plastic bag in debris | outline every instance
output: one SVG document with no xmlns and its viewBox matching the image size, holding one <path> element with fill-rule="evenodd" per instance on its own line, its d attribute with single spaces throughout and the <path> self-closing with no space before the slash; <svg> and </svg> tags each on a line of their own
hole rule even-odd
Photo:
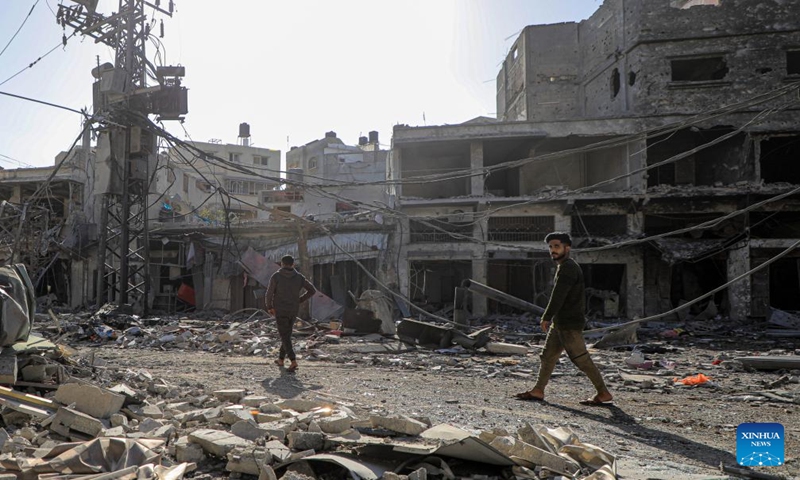
<svg viewBox="0 0 800 480">
<path fill-rule="evenodd" d="M 94 331 L 97 336 L 102 339 L 116 339 L 116 332 L 110 327 L 106 325 L 100 325 L 95 327 L 94 326 Z"/>
<path fill-rule="evenodd" d="M 674 378 L 674 382 L 692 386 L 693 385 L 698 385 L 706 383 L 710 381 L 712 377 L 708 377 L 701 373 L 693 376 L 689 376 L 681 379 Z"/>
</svg>

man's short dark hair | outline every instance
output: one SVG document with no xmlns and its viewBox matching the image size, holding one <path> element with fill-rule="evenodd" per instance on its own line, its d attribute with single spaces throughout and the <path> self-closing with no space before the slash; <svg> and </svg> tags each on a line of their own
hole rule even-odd
<svg viewBox="0 0 800 480">
<path fill-rule="evenodd" d="M 294 264 L 294 258 L 290 255 L 284 255 L 281 259 L 281 263 L 290 266 Z"/>
<path fill-rule="evenodd" d="M 562 244 L 570 246 L 572 245 L 572 242 L 570 234 L 565 232 L 552 232 L 547 235 L 544 240 L 546 244 L 553 240 L 559 240 Z"/>
</svg>

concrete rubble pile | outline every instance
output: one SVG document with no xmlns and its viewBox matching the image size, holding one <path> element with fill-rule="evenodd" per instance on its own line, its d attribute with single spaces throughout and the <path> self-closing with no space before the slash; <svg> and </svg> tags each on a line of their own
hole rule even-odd
<svg viewBox="0 0 800 480">
<path fill-rule="evenodd" d="M 354 405 L 318 398 L 281 400 L 249 394 L 245 389 L 206 391 L 200 386 L 174 386 L 143 371 L 113 371 L 109 369 L 96 376 L 107 388 L 70 376 L 51 393 L 43 397 L 4 387 L 0 393 L 1 415 L 5 428 L 0 429 L 0 468 L 18 478 L 80 478 L 115 479 L 152 478 L 178 480 L 188 473 L 195 478 L 250 475 L 264 479 L 336 479 L 341 478 L 384 479 L 466 478 L 485 479 L 583 478 L 595 480 L 615 479 L 615 457 L 597 446 L 582 443 L 569 428 L 524 427 L 515 432 L 498 429 L 474 434 L 448 424 L 432 425 L 428 419 L 380 411 L 356 414 Z"/>
</svg>

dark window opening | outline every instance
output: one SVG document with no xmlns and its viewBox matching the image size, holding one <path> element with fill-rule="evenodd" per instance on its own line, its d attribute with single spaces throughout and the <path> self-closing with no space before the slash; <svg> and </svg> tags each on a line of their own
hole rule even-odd
<svg viewBox="0 0 800 480">
<path fill-rule="evenodd" d="M 540 265 L 538 278 L 534 278 L 535 272 L 534 262 L 526 258 L 504 260 L 492 259 L 488 261 L 487 270 L 487 284 L 491 287 L 528 302 L 533 302 L 538 293 L 545 295 L 548 279 L 552 274 L 544 264 Z M 488 299 L 488 308 L 490 312 L 504 314 L 525 313 L 508 305 Z"/>
<path fill-rule="evenodd" d="M 450 223 L 444 220 L 428 219 L 423 222 L 412 220 L 410 222 L 410 227 L 411 243 L 428 243 L 451 242 L 468 242 L 472 239 L 473 228 L 471 223 Z"/>
<path fill-rule="evenodd" d="M 770 138 L 761 142 L 760 164 L 761 170 L 761 179 L 766 183 L 779 183 L 784 182 L 794 184 L 800 184 L 800 164 L 798 160 L 800 153 L 800 136 L 789 136 L 785 137 L 776 137 Z"/>
<path fill-rule="evenodd" d="M 707 57 L 705 58 L 683 59 L 671 61 L 671 81 L 707 81 L 720 80 L 724 79 L 729 71 L 724 57 Z"/>
<path fill-rule="evenodd" d="M 786 52 L 786 57 L 787 75 L 800 75 L 800 50 L 792 50 Z"/>
<path fill-rule="evenodd" d="M 753 238 L 800 238 L 800 212 L 794 211 L 785 211 L 783 212 L 751 212 L 749 215 L 750 233 Z"/>
<path fill-rule="evenodd" d="M 489 219 L 488 226 L 489 241 L 531 242 L 536 241 L 543 241 L 546 235 L 554 230 L 555 220 L 553 216 L 531 216 L 527 217 L 494 217 Z"/>
<path fill-rule="evenodd" d="M 624 315 L 625 310 L 626 274 L 625 264 L 582 264 L 586 289 L 586 303 L 587 317 L 618 317 Z"/>
<path fill-rule="evenodd" d="M 628 76 L 628 83 L 631 87 L 632 86 L 635 84 L 636 80 L 636 76 L 637 76 L 635 72 L 631 71 Z"/>
<path fill-rule="evenodd" d="M 572 235 L 578 237 L 611 237 L 623 235 L 627 233 L 627 215 L 573 215 L 571 231 Z"/>
<path fill-rule="evenodd" d="M 769 266 L 769 304 L 774 308 L 793 311 L 800 310 L 800 295 L 797 294 L 800 289 L 800 259 L 796 258 L 786 258 L 780 260 Z"/>
<path fill-rule="evenodd" d="M 756 69 L 756 72 L 762 75 L 765 74 L 772 72 L 773 70 L 772 68 L 764 67 L 765 68 L 760 68 Z"/>
<path fill-rule="evenodd" d="M 615 98 L 619 93 L 621 86 L 621 81 L 620 74 L 619 70 L 615 68 L 612 73 L 611 78 L 611 84 L 612 98 Z"/>
<path fill-rule="evenodd" d="M 675 167 L 675 163 L 671 163 L 663 165 L 648 170 L 648 187 L 651 187 L 659 185 L 676 185 Z"/>
<path fill-rule="evenodd" d="M 708 258 L 700 261 L 679 263 L 672 270 L 671 301 L 673 306 L 677 307 L 682 303 L 692 300 L 722 285 L 727 281 L 727 268 L 725 259 L 715 258 Z M 690 314 L 697 315 L 709 308 L 709 300 L 704 300 L 688 308 Z M 713 298 L 717 310 L 727 304 L 726 297 L 727 289 L 717 293 Z M 714 313 L 714 307 L 710 307 L 709 313 Z"/>
<path fill-rule="evenodd" d="M 460 286 L 463 280 L 471 278 L 472 272 L 472 266 L 471 261 L 412 261 L 409 265 L 410 269 L 409 276 L 409 289 L 410 299 L 418 306 L 429 311 L 436 311 L 442 308 L 453 305 L 455 288 Z"/>
</svg>

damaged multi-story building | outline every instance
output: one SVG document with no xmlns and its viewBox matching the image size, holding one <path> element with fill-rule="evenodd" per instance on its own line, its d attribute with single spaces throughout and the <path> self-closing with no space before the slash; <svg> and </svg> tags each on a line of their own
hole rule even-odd
<svg viewBox="0 0 800 480">
<path fill-rule="evenodd" d="M 568 231 L 574 236 L 574 257 L 584 266 L 589 308 L 594 316 L 635 318 L 665 312 L 751 270 L 793 244 L 800 233 L 800 196 L 798 82 L 800 78 L 800 3 L 765 0 L 606 0 L 588 20 L 526 27 L 514 42 L 497 76 L 497 120 L 480 117 L 464 124 L 424 127 L 395 126 L 388 178 L 401 181 L 394 192 L 400 212 L 397 275 L 402 291 L 415 301 L 443 304 L 453 301 L 454 287 L 468 277 L 542 306 L 547 300 L 554 267 L 541 240 L 552 230 Z M 765 316 L 773 308 L 800 310 L 799 252 L 794 252 L 713 296 L 713 305 L 699 304 L 692 308 L 737 318 Z M 472 302 L 474 315 L 504 308 L 476 295 Z"/>
</svg>

